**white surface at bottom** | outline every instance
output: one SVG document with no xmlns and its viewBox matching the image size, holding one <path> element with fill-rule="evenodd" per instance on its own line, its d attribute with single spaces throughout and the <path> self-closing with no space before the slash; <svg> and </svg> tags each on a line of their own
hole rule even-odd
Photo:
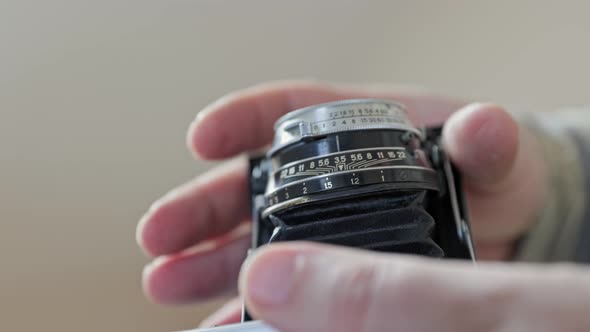
<svg viewBox="0 0 590 332">
<path fill-rule="evenodd" d="M 242 323 L 223 326 L 213 328 L 201 329 L 182 331 L 183 332 L 281 332 L 259 321 L 254 321 L 252 322 Z"/>
</svg>

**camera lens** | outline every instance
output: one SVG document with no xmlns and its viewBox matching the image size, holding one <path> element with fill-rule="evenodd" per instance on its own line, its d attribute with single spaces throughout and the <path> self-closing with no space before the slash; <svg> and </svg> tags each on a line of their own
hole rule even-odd
<svg viewBox="0 0 590 332">
<path fill-rule="evenodd" d="M 444 253 L 433 237 L 436 226 L 434 218 L 427 210 L 438 211 L 441 189 L 440 173 L 430 164 L 431 152 L 436 145 L 432 130 L 419 130 L 411 124 L 403 106 L 391 101 L 372 99 L 354 99 L 316 105 L 290 112 L 277 121 L 275 128 L 275 139 L 266 157 L 251 159 L 251 184 L 253 221 L 253 248 L 272 242 L 306 240 L 383 251 L 442 257 Z"/>
<path fill-rule="evenodd" d="M 405 253 L 440 258 L 441 257 L 475 259 L 461 187 L 461 179 L 439 145 L 442 127 L 432 127 L 419 130 L 410 122 L 403 106 L 392 101 L 373 99 L 355 99 L 316 105 L 290 112 L 278 120 L 275 126 L 275 139 L 267 155 L 250 158 L 250 191 L 253 228 L 253 248 L 276 242 L 304 240 L 385 252 Z M 244 311 L 244 321 L 249 319 L 248 312 Z"/>
<path fill-rule="evenodd" d="M 438 178 L 422 148 L 423 133 L 410 123 L 403 106 L 391 101 L 372 99 L 355 99 L 316 105 L 290 112 L 277 121 L 275 128 L 275 139 L 268 153 L 270 168 L 268 183 L 265 194 L 266 207 L 263 216 L 302 204 L 390 191 L 397 192 L 401 190 L 438 190 Z"/>
</svg>

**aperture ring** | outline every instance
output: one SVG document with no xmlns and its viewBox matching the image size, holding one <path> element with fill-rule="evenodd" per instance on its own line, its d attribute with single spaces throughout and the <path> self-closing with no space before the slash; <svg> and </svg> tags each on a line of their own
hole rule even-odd
<svg viewBox="0 0 590 332">
<path fill-rule="evenodd" d="M 322 175 L 327 175 L 338 172 L 385 166 L 429 166 L 420 164 L 421 161 L 416 159 L 409 150 L 403 147 L 380 147 L 378 148 L 373 148 L 352 150 L 328 154 L 295 162 L 289 163 L 277 169 L 273 172 L 273 176 L 276 186 L 282 186 L 296 181 L 315 176 Z"/>
</svg>

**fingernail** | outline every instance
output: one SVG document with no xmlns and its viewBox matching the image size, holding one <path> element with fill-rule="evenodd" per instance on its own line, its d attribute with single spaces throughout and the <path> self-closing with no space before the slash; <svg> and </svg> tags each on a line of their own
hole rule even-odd
<svg viewBox="0 0 590 332">
<path fill-rule="evenodd" d="M 165 261 L 164 257 L 157 257 L 150 262 L 144 266 L 142 273 L 142 278 L 146 279 L 147 276 L 151 274 L 151 273 L 156 267 L 160 265 Z"/>
<path fill-rule="evenodd" d="M 202 122 L 203 118 L 206 116 L 206 112 L 202 111 L 198 112 L 193 121 L 191 124 L 191 126 L 197 125 L 198 123 Z"/>
<path fill-rule="evenodd" d="M 287 302 L 291 293 L 298 271 L 301 266 L 303 257 L 291 252 L 273 252 L 256 259 L 251 263 L 247 273 L 247 296 L 257 304 L 266 306 L 283 304 Z"/>
</svg>

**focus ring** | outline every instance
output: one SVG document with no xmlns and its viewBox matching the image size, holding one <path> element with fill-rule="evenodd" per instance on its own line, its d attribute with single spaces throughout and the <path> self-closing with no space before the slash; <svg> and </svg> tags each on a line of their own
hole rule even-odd
<svg viewBox="0 0 590 332">
<path fill-rule="evenodd" d="M 273 154 L 279 150 L 307 138 L 316 137 L 341 132 L 360 130 L 371 130 L 375 129 L 409 131 L 421 136 L 423 134 L 411 124 L 402 105 L 388 101 L 376 99 L 356 99 L 311 106 L 288 113 L 277 121 L 275 128 L 275 140 L 269 153 Z"/>
<path fill-rule="evenodd" d="M 321 175 L 294 182 L 276 189 L 265 196 L 268 206 L 282 203 L 303 196 L 316 194 L 328 191 L 334 191 L 344 189 L 353 189 L 359 186 L 382 184 L 390 184 L 390 189 L 408 188 L 411 183 L 411 188 L 422 189 L 438 190 L 438 178 L 436 172 L 428 168 L 413 166 L 384 166 L 358 170 L 352 170 L 339 172 L 328 175 Z"/>
</svg>

